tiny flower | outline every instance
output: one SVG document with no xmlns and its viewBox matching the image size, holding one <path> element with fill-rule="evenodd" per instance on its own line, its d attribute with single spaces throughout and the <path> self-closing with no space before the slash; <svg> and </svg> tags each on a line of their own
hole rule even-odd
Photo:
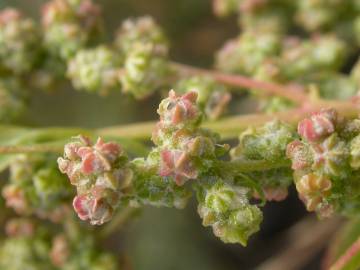
<svg viewBox="0 0 360 270">
<path fill-rule="evenodd" d="M 335 131 L 337 119 L 337 114 L 335 110 L 331 109 L 327 110 L 322 110 L 321 112 L 315 113 L 309 118 L 303 120 L 299 123 L 298 128 L 298 132 L 300 136 L 307 140 L 311 142 L 317 141 L 329 135 Z"/>
<path fill-rule="evenodd" d="M 68 175 L 71 183 L 77 187 L 77 195 L 73 201 L 73 206 L 80 219 L 85 220 L 89 220 L 92 225 L 100 225 L 110 220 L 115 210 L 119 205 L 126 190 L 130 185 L 133 177 L 133 172 L 128 166 L 127 158 L 119 145 L 113 142 L 104 142 L 100 137 L 93 146 L 89 139 L 80 135 L 76 139 L 65 146 L 64 158 L 58 158 L 58 163 L 60 171 Z"/>
<path fill-rule="evenodd" d="M 184 152 L 177 150 L 163 150 L 160 155 L 161 156 L 161 160 L 159 172 L 160 176 L 174 176 L 175 182 L 179 185 L 183 185 L 186 180 L 191 179 L 195 179 L 198 175 L 197 171 L 188 154 Z"/>
<path fill-rule="evenodd" d="M 311 166 L 312 162 L 311 156 L 308 147 L 298 140 L 296 140 L 287 145 L 286 155 L 292 162 L 292 169 L 296 170 L 300 170 L 305 169 Z"/>
<path fill-rule="evenodd" d="M 91 195 L 79 195 L 74 198 L 73 205 L 74 209 L 78 215 L 81 220 L 90 220 L 91 225 L 100 225 L 107 222 L 111 220 L 113 214 L 113 210 L 111 206 L 106 202 L 104 198 L 97 198 Z"/>
<path fill-rule="evenodd" d="M 185 126 L 192 126 L 190 125 L 197 122 L 200 116 L 200 113 L 196 105 L 197 96 L 197 92 L 189 92 L 181 96 L 177 96 L 173 90 L 169 92 L 169 97 L 162 101 L 157 112 L 160 116 L 160 125 L 166 128 L 168 127 L 181 128 Z"/>
<path fill-rule="evenodd" d="M 120 89 L 120 81 L 119 70 L 121 66 L 121 60 L 117 54 L 108 48 L 103 46 L 101 46 L 94 49 L 79 50 L 75 55 L 73 59 L 69 61 L 67 75 L 72 81 L 75 88 L 79 90 L 85 90 L 91 92 L 98 92 L 101 94 L 105 94 L 117 88 Z"/>
<path fill-rule="evenodd" d="M 329 195 L 332 185 L 331 181 L 327 177 L 320 175 L 312 174 L 308 174 L 301 177 L 296 183 L 296 187 L 300 197 L 304 202 L 308 211 L 313 211 L 318 210 L 324 200 L 325 197 Z"/>
<path fill-rule="evenodd" d="M 345 142 L 340 139 L 335 133 L 325 140 L 320 144 L 315 144 L 310 147 L 313 153 L 313 163 L 312 167 L 316 170 L 320 170 L 326 174 L 336 176 L 340 176 L 344 177 L 348 174 L 349 168 L 348 164 L 350 154 L 347 146 Z"/>
<path fill-rule="evenodd" d="M 125 55 L 131 50 L 135 43 L 151 43 L 154 47 L 154 55 L 166 56 L 168 53 L 168 41 L 159 25 L 155 22 L 153 18 L 149 16 L 145 16 L 139 18 L 133 19 L 129 19 L 125 20 L 117 32 L 115 39 L 115 46 L 121 50 Z"/>
</svg>

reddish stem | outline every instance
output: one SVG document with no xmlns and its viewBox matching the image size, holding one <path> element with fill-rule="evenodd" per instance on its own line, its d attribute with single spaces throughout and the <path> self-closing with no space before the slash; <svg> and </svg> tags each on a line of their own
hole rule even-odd
<svg viewBox="0 0 360 270">
<path fill-rule="evenodd" d="M 260 89 L 268 93 L 286 98 L 292 101 L 297 104 L 304 104 L 308 101 L 308 97 L 305 93 L 305 89 L 301 86 L 287 85 L 286 86 L 274 83 L 266 82 L 261 81 L 244 76 L 240 75 L 227 74 L 216 71 L 203 69 L 190 66 L 178 63 L 172 63 L 173 67 L 179 71 L 186 74 L 197 75 L 201 74 L 210 76 L 219 82 L 227 85 L 241 87 L 251 89 Z"/>
<path fill-rule="evenodd" d="M 356 254 L 360 252 L 360 238 L 358 238 L 346 251 L 331 267 L 330 270 L 341 270 Z"/>
</svg>

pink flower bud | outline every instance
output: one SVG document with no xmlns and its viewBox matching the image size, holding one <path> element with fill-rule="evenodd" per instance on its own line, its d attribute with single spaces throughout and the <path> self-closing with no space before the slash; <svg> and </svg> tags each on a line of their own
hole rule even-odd
<svg viewBox="0 0 360 270">
<path fill-rule="evenodd" d="M 311 162 L 309 159 L 308 152 L 307 154 L 306 146 L 301 142 L 297 140 L 296 140 L 287 145 L 286 156 L 292 160 L 292 169 L 295 170 L 301 170 L 311 166 Z"/>
<path fill-rule="evenodd" d="M 183 185 L 186 180 L 196 178 L 198 174 L 188 155 L 184 152 L 179 150 L 163 150 L 161 153 L 161 159 L 159 175 L 164 176 L 174 176 L 175 180 L 178 185 Z"/>
<path fill-rule="evenodd" d="M 298 126 L 298 132 L 300 136 L 307 140 L 311 142 L 317 141 L 329 135 L 335 131 L 335 127 L 337 119 L 336 111 L 332 109 L 324 110 L 317 113 L 315 113 L 309 118 L 307 118 L 301 121 Z"/>
<path fill-rule="evenodd" d="M 73 206 L 76 212 L 81 220 L 90 220 L 91 225 L 100 225 L 104 223 L 109 221 L 112 217 L 113 211 L 112 207 L 102 198 L 99 199 L 87 194 L 82 194 L 84 195 L 79 195 L 74 198 L 73 202 Z"/>
</svg>

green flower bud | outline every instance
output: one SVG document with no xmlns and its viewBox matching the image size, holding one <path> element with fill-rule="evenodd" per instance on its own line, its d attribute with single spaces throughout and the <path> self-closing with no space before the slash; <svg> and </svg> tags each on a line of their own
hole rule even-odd
<svg viewBox="0 0 360 270">
<path fill-rule="evenodd" d="M 291 126 L 288 125 L 279 121 L 272 121 L 259 128 L 250 128 L 245 131 L 240 135 L 239 140 L 239 145 L 231 151 L 232 158 L 235 159 L 242 158 L 244 157 L 248 159 L 259 160 L 266 160 L 272 162 L 276 162 L 283 161 L 286 159 L 285 155 L 287 146 L 295 137 L 296 139 L 296 134 Z"/>
<path fill-rule="evenodd" d="M 135 166 L 134 171 L 133 195 L 130 204 L 151 205 L 158 207 L 174 207 L 180 209 L 185 207 L 191 195 L 191 194 L 185 187 L 176 185 L 176 184 L 171 178 L 165 177 L 160 177 L 158 174 L 158 167 L 150 164 L 143 159 L 136 159 L 131 163 Z"/>
<path fill-rule="evenodd" d="M 314 162 L 312 166 L 313 170 L 319 171 L 326 175 L 337 177 L 345 177 L 350 174 L 349 167 L 349 161 L 350 155 L 349 150 L 345 142 L 340 139 L 338 135 L 335 133 L 329 137 L 322 142 L 318 144 L 312 144 L 311 148 L 314 158 L 313 157 Z"/>
<path fill-rule="evenodd" d="M 44 39 L 45 45 L 50 54 L 65 60 L 71 59 L 75 55 L 77 51 L 85 47 L 87 42 L 87 38 L 86 35 L 78 25 L 67 23 L 62 24 L 55 24 L 48 27 L 45 33 Z"/>
<path fill-rule="evenodd" d="M 117 33 L 115 40 L 115 46 L 121 50 L 125 55 L 131 51 L 133 46 L 137 43 L 146 44 L 152 44 L 153 48 L 153 54 L 161 56 L 166 56 L 168 52 L 168 41 L 159 25 L 154 21 L 152 17 L 148 16 L 144 16 L 136 19 L 128 19 L 124 21 Z"/>
<path fill-rule="evenodd" d="M 292 184 L 293 180 L 293 171 L 288 168 L 278 168 L 280 169 L 275 169 L 252 172 L 249 175 L 250 178 L 255 180 L 260 185 L 263 190 L 266 200 L 271 201 L 279 201 L 283 200 L 287 197 L 288 193 L 288 187 Z M 260 194 L 254 193 L 255 198 L 260 198 Z"/>
<path fill-rule="evenodd" d="M 44 5 L 42 15 L 42 21 L 44 29 L 44 39 L 46 48 L 54 55 L 67 61 L 70 58 L 80 49 L 97 39 L 102 29 L 102 22 L 100 18 L 100 10 L 98 6 L 93 4 L 91 0 L 81 0 L 77 1 L 67 0 L 52 0 Z"/>
<path fill-rule="evenodd" d="M 73 84 L 76 89 L 92 92 L 98 92 L 102 94 L 106 94 L 113 89 L 120 88 L 120 79 L 119 70 L 121 66 L 121 60 L 118 55 L 106 47 L 102 46 L 93 49 L 81 50 L 77 52 L 73 59 L 69 63 L 67 72 L 67 76 L 71 79 Z"/>
<path fill-rule="evenodd" d="M 162 80 L 168 73 L 167 58 L 156 56 L 154 52 L 155 48 L 153 44 L 149 43 L 144 44 L 140 43 L 135 43 L 132 48 L 126 56 L 124 66 L 124 70 L 121 79 L 124 92 L 129 92 L 137 98 L 144 98 L 154 92 L 159 87 Z"/>
<path fill-rule="evenodd" d="M 314 31 L 327 29 L 331 26 L 336 23 L 339 15 L 345 8 L 344 6 L 347 6 L 347 4 L 340 0 L 315 0 L 317 1 L 309 0 L 304 0 L 300 1 L 297 1 L 298 6 L 297 8 L 296 19 L 299 24 L 309 31 Z"/>
<path fill-rule="evenodd" d="M 187 79 L 184 79 L 178 82 L 175 88 L 179 93 L 185 93 L 189 91 L 194 91 L 198 94 L 197 103 L 203 112 L 206 117 L 213 120 L 218 118 L 222 114 L 231 98 L 230 92 L 229 94 L 223 85 L 219 85 L 215 80 L 210 77 L 202 76 L 198 76 L 196 77 L 191 77 Z"/>
<path fill-rule="evenodd" d="M 19 155 L 15 161 L 10 165 L 10 183 L 3 188 L 3 195 L 6 200 L 7 206 L 12 207 L 18 214 L 27 215 L 34 214 L 39 217 L 49 219 L 55 222 L 59 222 L 68 212 L 66 205 L 71 197 L 71 189 L 65 177 L 63 177 L 57 169 L 54 157 L 41 155 Z"/>
<path fill-rule="evenodd" d="M 288 44 L 288 45 L 284 50 L 281 56 L 281 60 L 282 62 L 284 75 L 290 80 L 292 80 L 315 72 L 336 70 L 339 69 L 346 59 L 346 47 L 343 41 L 331 35 L 326 35 L 324 36 L 316 36 L 315 38 L 301 42 L 296 40 Z"/>
<path fill-rule="evenodd" d="M 40 48 L 40 35 L 37 27 L 31 19 L 24 19 L 18 11 L 14 9 L 6 9 L 0 12 L 0 58 L 1 66 L 17 74 L 25 73 L 31 71 L 36 61 L 38 60 Z"/>
<path fill-rule="evenodd" d="M 198 207 L 199 216 L 203 219 L 203 226 L 212 226 L 215 235 L 226 243 L 239 243 L 245 246 L 249 237 L 254 233 L 259 230 L 259 225 L 262 220 L 262 212 L 254 205 L 250 205 L 247 196 L 249 192 L 248 188 L 238 187 L 234 187 L 220 180 L 208 188 L 203 186 L 202 195 L 197 197 L 201 200 Z"/>
<path fill-rule="evenodd" d="M 257 68 L 262 64 L 264 60 L 271 56 L 277 55 L 280 52 L 281 40 L 279 36 L 270 32 L 271 33 L 264 33 L 260 35 L 254 31 L 248 31 L 241 34 L 241 35 L 238 39 L 227 42 L 221 50 L 216 54 L 216 67 L 222 71 L 234 73 L 244 73 L 250 75 L 254 74 Z"/>
</svg>

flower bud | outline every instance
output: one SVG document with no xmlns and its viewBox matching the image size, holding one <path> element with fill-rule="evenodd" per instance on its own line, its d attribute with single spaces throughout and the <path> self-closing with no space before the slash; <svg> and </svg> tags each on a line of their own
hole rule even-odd
<svg viewBox="0 0 360 270">
<path fill-rule="evenodd" d="M 302 170 L 310 167 L 313 162 L 311 154 L 309 147 L 304 144 L 298 140 L 296 140 L 287 145 L 286 155 L 292 162 L 292 169 L 295 170 Z"/>
<path fill-rule="evenodd" d="M 323 110 L 317 113 L 312 114 L 312 116 L 301 121 L 298 126 L 298 132 L 301 137 L 311 142 L 318 141 L 331 134 L 336 131 L 335 130 L 337 122 L 337 112 L 333 109 L 326 109 L 328 110 Z"/>
<path fill-rule="evenodd" d="M 102 94 L 106 94 L 113 89 L 120 88 L 120 77 L 119 70 L 121 66 L 121 60 L 118 55 L 106 47 L 102 46 L 93 49 L 81 50 L 77 52 L 73 59 L 69 63 L 67 72 L 67 76 L 71 79 L 75 88 L 79 90 L 85 90 L 90 92 L 94 92 L 98 91 Z"/>
<path fill-rule="evenodd" d="M 314 170 L 320 171 L 329 176 L 346 177 L 349 173 L 349 161 L 350 155 L 349 150 L 345 142 L 340 139 L 335 133 L 322 142 L 321 144 L 312 145 L 313 156 L 314 162 L 312 166 Z"/>
<path fill-rule="evenodd" d="M 296 137 L 294 132 L 292 128 L 288 125 L 279 121 L 272 121 L 259 128 L 250 128 L 245 131 L 240 135 L 239 140 L 240 141 L 239 146 L 233 149 L 231 154 L 233 159 L 244 157 L 249 159 L 258 160 L 267 160 L 273 162 L 282 161 L 285 159 L 285 155 L 288 143 L 292 141 Z"/>
<path fill-rule="evenodd" d="M 197 103 L 203 112 L 206 117 L 212 120 L 216 119 L 222 114 L 225 109 L 231 98 L 231 94 L 227 92 L 225 87 L 216 83 L 211 77 L 201 76 L 193 77 L 179 81 L 175 88 L 177 92 L 182 93 L 189 91 L 193 91 L 198 94 Z"/>
<path fill-rule="evenodd" d="M 249 192 L 247 188 L 231 186 L 220 180 L 210 187 L 204 187 L 204 196 L 198 196 L 200 199 L 198 210 L 200 216 L 203 220 L 203 226 L 212 226 L 214 234 L 226 243 L 240 243 L 245 246 L 250 235 L 259 230 L 259 225 L 262 220 L 262 212 L 254 205 L 249 204 L 247 196 Z"/>
<path fill-rule="evenodd" d="M 165 99 L 161 102 L 157 111 L 160 116 L 160 124 L 161 128 L 178 129 L 192 127 L 200 120 L 201 114 L 196 106 L 197 94 L 196 92 L 189 92 L 181 96 L 177 96 L 172 89 L 169 93 L 169 97 Z"/>
<path fill-rule="evenodd" d="M 0 12 L 0 61 L 3 68 L 7 69 L 17 74 L 22 74 L 31 71 L 36 61 L 38 60 L 41 40 L 37 27 L 31 19 L 25 19 L 16 9 L 5 9 Z"/>
<path fill-rule="evenodd" d="M 68 175 L 71 183 L 76 186 L 78 195 L 74 198 L 73 203 L 74 208 L 81 220 L 89 220 L 91 224 L 100 225 L 110 220 L 114 211 L 120 203 L 125 191 L 131 183 L 133 174 L 128 165 L 127 157 L 119 145 L 113 142 L 106 143 L 99 137 L 95 145 L 91 145 L 91 141 L 85 137 L 80 136 L 65 146 L 64 153 L 64 158 L 59 158 L 58 163 L 60 171 Z"/>
<path fill-rule="evenodd" d="M 332 184 L 330 180 L 326 177 L 322 175 L 319 175 L 311 173 L 303 176 L 300 179 L 296 181 L 296 188 L 298 192 L 300 197 L 304 202 L 308 211 L 317 211 L 320 215 L 323 210 L 329 210 L 326 201 L 326 197 L 330 195 Z"/>
<path fill-rule="evenodd" d="M 78 1 L 64 0 L 52 0 L 45 4 L 42 11 L 42 21 L 44 29 L 44 37 L 46 48 L 55 56 L 67 60 L 73 57 L 76 52 L 94 40 L 97 39 L 102 28 L 102 23 L 100 17 L 100 11 L 99 7 L 93 4 L 91 0 L 82 0 Z"/>
<path fill-rule="evenodd" d="M 130 51 L 126 54 L 123 73 L 121 77 L 121 80 L 124 92 L 128 92 L 140 99 L 148 96 L 154 92 L 159 87 L 162 80 L 167 74 L 169 72 L 167 60 L 164 56 L 156 56 L 155 51 L 156 47 L 150 43 L 142 43 L 136 42 L 132 47 Z"/>
<path fill-rule="evenodd" d="M 156 161 L 156 167 L 148 158 L 148 160 L 140 159 L 136 159 L 131 163 L 135 166 L 134 171 L 134 198 L 132 198 L 130 204 L 141 205 L 152 205 L 158 207 L 174 207 L 180 209 L 184 208 L 191 196 L 191 192 L 183 186 L 178 186 L 170 177 L 162 177 L 158 175 L 157 166 L 158 161 Z"/>
<path fill-rule="evenodd" d="M 124 54 L 128 54 L 136 43 L 147 44 L 153 44 L 153 54 L 160 56 L 166 56 L 168 53 L 168 41 L 159 25 L 154 21 L 152 17 L 148 16 L 138 18 L 134 19 L 129 19 L 125 20 L 119 29 L 116 35 L 115 40 L 115 46 L 121 50 Z"/>
</svg>

